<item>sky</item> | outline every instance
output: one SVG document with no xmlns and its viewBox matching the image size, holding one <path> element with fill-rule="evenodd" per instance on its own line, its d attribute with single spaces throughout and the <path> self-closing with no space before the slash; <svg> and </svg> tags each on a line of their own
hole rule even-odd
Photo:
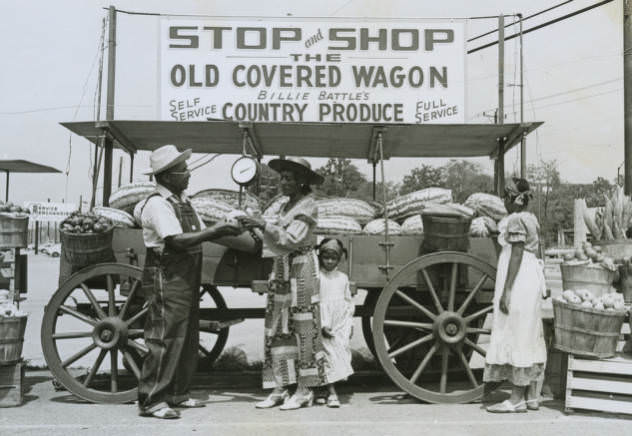
<svg viewBox="0 0 632 436">
<path fill-rule="evenodd" d="M 34 1 L 0 0 L 0 36 L 3 59 L 0 77 L 0 159 L 25 159 L 59 168 L 65 174 L 35 175 L 11 174 L 10 199 L 15 202 L 51 200 L 75 203 L 90 196 L 90 165 L 91 147 L 88 141 L 69 132 L 59 122 L 94 120 L 98 69 L 99 41 L 106 7 L 112 4 L 120 10 L 217 16 L 302 17 L 377 17 L 381 18 L 438 17 L 464 18 L 519 13 L 526 16 L 562 2 L 558 0 L 478 0 L 446 0 L 442 2 L 411 0 L 376 0 L 262 1 L 120 0 L 115 2 L 78 0 Z M 600 176 L 612 180 L 623 161 L 623 63 L 622 0 L 616 0 L 606 5 L 524 36 L 524 121 L 543 121 L 544 125 L 527 138 L 527 162 L 531 164 L 543 160 L 557 160 L 562 179 L 576 183 L 589 183 Z M 115 101 L 115 119 L 147 120 L 156 118 L 158 101 L 158 17 L 117 14 L 117 47 Z M 498 48 L 492 47 L 467 56 L 466 97 L 467 104 L 466 123 L 488 123 L 497 103 Z M 518 38 L 505 43 L 505 109 L 507 122 L 519 121 L 519 88 L 513 85 L 518 83 Z M 234 188 L 228 173 L 235 156 L 223 156 L 194 173 L 189 190 L 193 192 L 210 187 Z M 439 165 L 446 162 L 441 159 L 390 159 L 385 166 L 387 180 L 398 182 L 412 169 L 424 163 Z M 565 6 L 524 22 L 525 29 L 597 2 L 593 0 L 574 0 Z M 498 21 L 493 20 L 468 20 L 467 38 L 495 28 Z M 143 180 L 141 170 L 148 166 L 148 153 L 142 152 L 136 158 L 134 179 Z M 516 148 L 506 155 L 506 169 L 519 168 L 519 155 Z M 496 39 L 494 35 L 467 44 L 468 49 Z M 114 180 L 117 181 L 120 152 L 114 152 Z M 493 164 L 486 159 L 473 159 L 491 173 Z M 126 156 L 123 160 L 123 180 L 129 177 L 129 161 Z M 372 168 L 360 159 L 356 164 L 368 176 Z M 4 198 L 4 177 L 0 175 L 0 198 Z M 323 165 L 324 159 L 311 159 L 314 166 Z M 505 33 L 514 34 L 515 25 Z"/>
</svg>

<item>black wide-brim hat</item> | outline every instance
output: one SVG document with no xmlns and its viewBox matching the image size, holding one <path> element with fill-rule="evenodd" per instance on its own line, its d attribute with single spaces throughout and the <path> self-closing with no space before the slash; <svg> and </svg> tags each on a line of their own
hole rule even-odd
<svg viewBox="0 0 632 436">
<path fill-rule="evenodd" d="M 309 162 L 303 158 L 293 157 L 289 157 L 284 159 L 279 158 L 277 159 L 273 159 L 268 162 L 268 166 L 279 173 L 282 171 L 290 171 L 305 178 L 308 184 L 313 185 L 319 185 L 323 183 L 324 179 L 321 175 L 313 171 Z"/>
</svg>

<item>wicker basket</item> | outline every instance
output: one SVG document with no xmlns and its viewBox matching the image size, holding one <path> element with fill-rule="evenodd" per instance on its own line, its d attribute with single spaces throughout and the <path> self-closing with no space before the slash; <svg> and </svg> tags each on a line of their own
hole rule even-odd
<svg viewBox="0 0 632 436">
<path fill-rule="evenodd" d="M 0 248 L 20 248 L 27 247 L 28 243 L 28 224 L 29 216 L 15 216 L 8 214 L 0 213 Z"/>
<path fill-rule="evenodd" d="M 583 307 L 553 299 L 555 335 L 555 348 L 562 351 L 583 356 L 598 358 L 614 357 L 622 326 L 626 316 L 624 312 L 606 311 Z"/>
<path fill-rule="evenodd" d="M 564 290 L 568 289 L 573 290 L 585 289 L 590 291 L 595 297 L 599 297 L 604 294 L 613 291 L 612 286 L 616 273 L 600 266 L 584 265 L 575 265 L 561 264 L 560 266 Z"/>
<path fill-rule="evenodd" d="M 21 357 L 27 320 L 27 316 L 17 317 L 0 317 L 0 365 L 11 365 L 19 361 Z"/>
<path fill-rule="evenodd" d="M 113 227 L 106 231 L 101 233 L 89 233 L 81 234 L 64 232 L 60 232 L 61 237 L 62 249 L 67 261 L 71 264 L 74 270 L 80 269 L 85 267 L 99 263 L 112 261 L 114 258 L 112 247 L 113 231 Z"/>
</svg>

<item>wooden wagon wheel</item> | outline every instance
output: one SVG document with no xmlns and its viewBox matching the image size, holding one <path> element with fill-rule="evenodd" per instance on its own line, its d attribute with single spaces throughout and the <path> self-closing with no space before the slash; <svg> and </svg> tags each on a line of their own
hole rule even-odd
<svg viewBox="0 0 632 436">
<path fill-rule="evenodd" d="M 53 295 L 45 310 L 41 332 L 41 341 L 45 359 L 54 377 L 70 392 L 87 401 L 103 403 L 124 403 L 134 401 L 137 397 L 137 383 L 140 373 L 138 362 L 147 351 L 143 338 L 142 320 L 148 309 L 136 296 L 140 289 L 142 270 L 135 266 L 116 263 L 105 263 L 86 268 L 72 275 Z M 72 365 L 89 368 L 88 372 L 77 376 L 76 371 L 69 368 Z M 121 282 L 130 285 L 126 295 L 121 294 Z M 130 374 L 123 367 L 131 369 Z"/>
<path fill-rule="evenodd" d="M 214 362 L 220 355 L 226 344 L 229 332 L 229 327 L 218 329 L 208 322 L 209 320 L 200 319 L 200 326 L 199 355 L 199 370 L 209 370 Z M 208 306 L 212 308 L 223 309 L 227 309 L 227 305 L 223 297 L 218 288 L 212 285 L 203 285 L 200 297 L 200 303 L 201 309 Z"/>
<path fill-rule="evenodd" d="M 461 403 L 473 401 L 483 396 L 482 363 L 486 352 L 478 343 L 480 335 L 489 335 L 491 330 L 483 328 L 484 317 L 494 309 L 491 303 L 476 303 L 486 282 L 494 284 L 496 269 L 487 263 L 466 253 L 458 252 L 439 252 L 419 257 L 404 266 L 386 285 L 379 297 L 373 319 L 373 338 L 380 363 L 389 376 L 401 389 L 421 400 L 434 403 Z M 395 344 L 388 339 L 397 336 L 392 330 L 410 332 L 414 339 L 407 333 L 405 341 Z M 446 280 L 437 280 L 433 275 L 438 268 L 448 272 Z M 476 277 L 476 283 L 471 289 L 463 277 Z M 471 368 L 471 361 L 476 358 L 480 361 L 477 368 Z"/>
<path fill-rule="evenodd" d="M 373 356 L 377 359 L 377 356 L 373 339 L 372 324 L 373 315 L 368 315 L 366 316 L 362 316 L 361 321 L 362 331 L 366 344 Z M 368 313 L 373 313 L 379 296 L 379 292 L 371 290 L 367 290 L 367 294 L 364 300 L 363 304 L 366 308 Z"/>
</svg>

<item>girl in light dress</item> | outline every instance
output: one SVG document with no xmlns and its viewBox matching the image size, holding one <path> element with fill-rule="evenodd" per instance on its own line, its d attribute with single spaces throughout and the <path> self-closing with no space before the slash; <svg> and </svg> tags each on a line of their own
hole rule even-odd
<svg viewBox="0 0 632 436">
<path fill-rule="evenodd" d="M 495 286 L 493 323 L 489 347 L 486 356 L 484 379 L 486 383 L 509 381 L 513 386 L 510 398 L 501 403 L 489 406 L 487 410 L 494 413 L 524 412 L 528 409 L 537 411 L 539 398 L 538 382 L 543 378 L 547 354 L 541 316 L 541 299 L 546 293 L 543 268 L 536 256 L 539 245 L 539 225 L 536 217 L 526 210 L 531 195 L 528 182 L 524 179 L 514 178 L 505 189 L 504 201 L 509 215 L 500 222 L 498 241 L 502 248 L 498 262 Z"/>
<path fill-rule="evenodd" d="M 326 237 L 318 246 L 318 252 L 320 267 L 320 305 L 323 345 L 326 356 L 324 367 L 324 376 L 328 391 L 326 406 L 336 408 L 341 406 L 335 388 L 335 382 L 347 379 L 353 372 L 351 361 L 350 339 L 352 334 L 352 328 L 354 308 L 351 298 L 348 275 L 336 269 L 344 253 L 346 257 L 346 250 L 340 240 Z"/>
</svg>

